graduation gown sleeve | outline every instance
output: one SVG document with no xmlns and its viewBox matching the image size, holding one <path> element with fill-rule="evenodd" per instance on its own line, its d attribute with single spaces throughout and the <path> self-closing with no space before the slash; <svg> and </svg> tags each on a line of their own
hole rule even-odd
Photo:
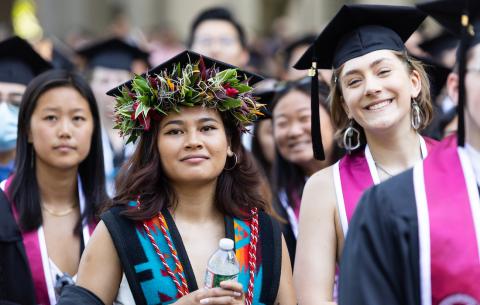
<svg viewBox="0 0 480 305">
<path fill-rule="evenodd" d="M 360 201 L 351 222 L 347 236 L 340 267 L 339 305 L 385 305 L 420 304 L 418 237 L 418 225 L 413 185 L 413 175 L 411 170 L 408 171 L 366 191 Z"/>
<path fill-rule="evenodd" d="M 8 200 L 3 191 L 0 190 L 0 304 L 35 304 L 35 294 L 32 277 L 26 256 L 21 233 L 15 220 Z"/>
</svg>

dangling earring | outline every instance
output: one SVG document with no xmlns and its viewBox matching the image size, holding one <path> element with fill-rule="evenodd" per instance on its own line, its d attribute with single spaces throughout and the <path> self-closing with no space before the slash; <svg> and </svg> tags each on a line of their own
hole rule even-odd
<svg viewBox="0 0 480 305">
<path fill-rule="evenodd" d="M 354 127 L 353 123 L 353 119 L 350 119 L 348 128 L 345 131 L 343 137 L 343 143 L 344 147 L 347 151 L 349 154 L 360 146 L 360 132 Z"/>
<path fill-rule="evenodd" d="M 230 171 L 236 167 L 238 160 L 238 158 L 235 152 L 232 152 L 234 160 L 234 162 L 233 166 L 232 166 L 228 168 L 225 168 L 224 166 L 224 170 L 229 171 Z"/>
<path fill-rule="evenodd" d="M 411 111 L 411 125 L 414 130 L 418 130 L 420 127 L 422 123 L 421 109 L 420 108 L 417 102 L 414 98 L 412 98 Z"/>
</svg>

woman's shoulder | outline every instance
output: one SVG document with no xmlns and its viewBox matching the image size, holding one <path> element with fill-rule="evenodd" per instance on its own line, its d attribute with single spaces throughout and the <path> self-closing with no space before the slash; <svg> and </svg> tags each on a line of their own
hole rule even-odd
<svg viewBox="0 0 480 305">
<path fill-rule="evenodd" d="M 336 207 L 336 197 L 334 181 L 334 165 L 333 165 L 319 171 L 313 175 L 307 180 L 302 197 L 301 214 L 305 215 L 305 213 L 313 215 L 318 215 L 318 213 L 324 214 L 328 210 Z"/>
<path fill-rule="evenodd" d="M 333 185 L 333 176 L 334 168 L 335 164 L 334 164 L 314 173 L 307 181 L 305 187 L 305 191 L 308 191 L 307 190 L 316 192 L 319 191 L 328 191 Z"/>
</svg>

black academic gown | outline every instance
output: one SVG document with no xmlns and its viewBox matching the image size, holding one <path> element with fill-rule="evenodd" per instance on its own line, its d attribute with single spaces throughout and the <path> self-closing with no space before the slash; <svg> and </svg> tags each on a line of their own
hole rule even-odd
<svg viewBox="0 0 480 305">
<path fill-rule="evenodd" d="M 35 304 L 35 294 L 32 277 L 26 255 L 23 243 L 22 236 L 11 210 L 10 204 L 3 191 L 0 190 L 0 304 Z"/>
<path fill-rule="evenodd" d="M 339 305 L 387 305 L 408 305 L 420 304 L 419 245 L 417 216 L 413 185 L 413 170 L 408 171 L 366 191 L 360 201 L 350 224 L 340 265 Z"/>
<path fill-rule="evenodd" d="M 420 297 L 420 271 L 418 222 L 413 180 L 413 171 L 412 169 L 366 191 L 360 201 L 350 224 L 340 266 L 339 305 L 360 305 L 364 304 L 373 305 L 410 305 L 421 304 Z"/>
</svg>

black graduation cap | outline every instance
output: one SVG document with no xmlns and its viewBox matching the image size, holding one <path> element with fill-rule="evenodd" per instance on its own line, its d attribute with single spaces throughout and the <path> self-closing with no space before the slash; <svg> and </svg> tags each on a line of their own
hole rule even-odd
<svg viewBox="0 0 480 305">
<path fill-rule="evenodd" d="M 318 68 L 325 69 L 338 68 L 347 61 L 374 51 L 386 49 L 388 50 L 401 51 L 405 50 L 404 43 L 425 19 L 426 15 L 414 7 L 383 5 L 344 5 L 293 67 L 300 70 L 311 69 L 309 75 L 314 78 L 318 77 Z M 319 113 L 318 82 L 313 81 L 311 90 L 312 102 L 312 141 L 315 158 L 321 160 L 325 159 L 321 138 Z"/>
<path fill-rule="evenodd" d="M 32 47 L 28 42 L 16 36 L 15 36 L 0 42 L 0 82 L 15 83 L 27 85 L 36 76 L 47 70 L 52 68 L 51 64 L 42 58 Z"/>
<path fill-rule="evenodd" d="M 458 104 L 457 108 L 458 112 L 458 121 L 457 144 L 464 147 L 465 141 L 464 109 L 465 101 L 465 85 L 464 81 L 466 72 L 466 54 L 468 49 L 480 43 L 480 1 L 476 0 L 436 0 L 417 4 L 417 7 L 427 13 L 448 30 L 460 36 L 460 42 L 457 54 L 457 59 L 459 79 L 459 89 Z"/>
<path fill-rule="evenodd" d="M 149 53 L 146 52 L 137 47 L 126 42 L 118 38 L 112 38 L 107 40 L 96 42 L 78 49 L 76 52 L 87 59 L 87 65 L 92 68 L 96 66 L 131 71 L 132 61 L 139 59 L 148 62 Z"/>
<path fill-rule="evenodd" d="M 426 15 L 414 7 L 385 5 L 344 5 L 317 38 L 312 45 L 293 67 L 300 70 L 309 69 L 315 60 L 317 68 L 326 69 L 337 68 L 350 59 L 358 57 L 373 51 L 385 49 L 401 51 L 405 49 L 404 43 L 425 19 Z"/>
<path fill-rule="evenodd" d="M 419 46 L 421 49 L 437 60 L 441 57 L 442 53 L 448 50 L 455 49 L 458 45 L 459 40 L 457 36 L 447 31 L 442 31 L 441 33 L 429 39 L 424 40 Z"/>
<path fill-rule="evenodd" d="M 198 61 L 202 58 L 207 69 L 214 67 L 222 71 L 228 69 L 236 69 L 239 76 L 244 76 L 249 79 L 249 84 L 250 86 L 264 79 L 262 77 L 253 73 L 240 70 L 238 67 L 222 62 L 200 54 L 189 50 L 185 50 L 163 63 L 143 74 L 141 76 L 145 77 L 148 75 L 159 74 L 163 71 L 171 71 L 176 68 L 179 63 L 182 68 L 189 63 L 194 63 Z M 121 95 L 122 88 L 125 86 L 130 89 L 132 80 L 130 80 L 108 91 L 107 95 L 113 96 L 117 96 Z"/>
</svg>

